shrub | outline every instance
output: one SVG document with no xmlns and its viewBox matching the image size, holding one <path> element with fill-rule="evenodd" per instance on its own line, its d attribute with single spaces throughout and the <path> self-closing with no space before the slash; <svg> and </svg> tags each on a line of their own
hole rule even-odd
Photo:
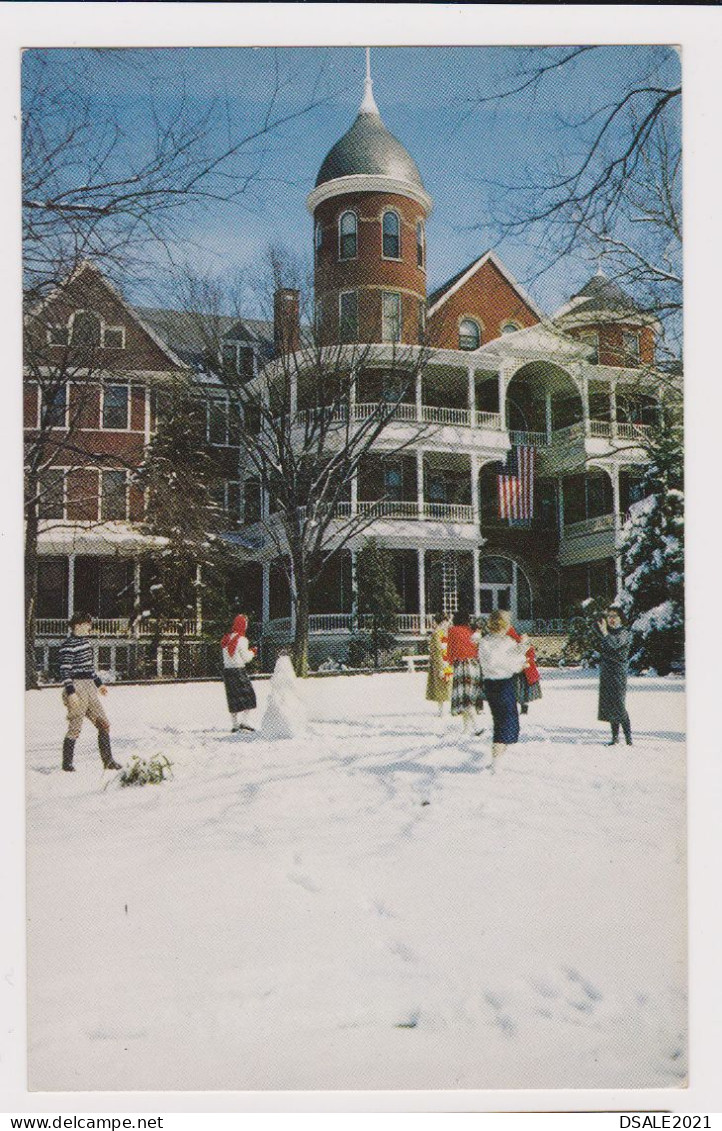
<svg viewBox="0 0 722 1131">
<path fill-rule="evenodd" d="M 119 775 L 119 782 L 121 786 L 139 786 L 147 784 L 157 784 L 173 776 L 171 768 L 172 764 L 166 756 L 159 754 L 148 761 L 141 759 L 136 755 L 132 758 L 131 762 Z"/>
</svg>

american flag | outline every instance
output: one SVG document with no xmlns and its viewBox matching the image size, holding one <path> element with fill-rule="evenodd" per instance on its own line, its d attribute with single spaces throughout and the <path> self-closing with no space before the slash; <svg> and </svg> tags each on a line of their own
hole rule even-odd
<svg viewBox="0 0 722 1131">
<path fill-rule="evenodd" d="M 498 475 L 499 514 L 502 519 L 515 520 L 532 520 L 534 505 L 534 468 L 535 456 L 534 447 L 521 445 L 510 451 L 506 471 Z"/>
</svg>

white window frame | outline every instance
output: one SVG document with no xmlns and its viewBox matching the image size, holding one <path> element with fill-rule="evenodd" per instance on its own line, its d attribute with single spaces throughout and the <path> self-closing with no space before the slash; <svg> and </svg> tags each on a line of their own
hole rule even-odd
<svg viewBox="0 0 722 1131">
<path fill-rule="evenodd" d="M 223 352 L 226 348 L 233 347 L 235 355 L 234 368 L 234 375 L 240 378 L 240 359 L 241 351 L 250 351 L 252 358 L 252 373 L 248 380 L 252 380 L 257 375 L 258 367 L 258 363 L 257 352 L 252 343 L 244 340 L 234 339 L 226 339 L 221 344 L 221 355 L 220 360 L 223 365 Z"/>
<path fill-rule="evenodd" d="M 339 341 L 349 344 L 358 343 L 359 334 L 358 291 L 353 289 L 339 292 L 338 307 L 339 331 Z M 347 296 L 353 296 L 355 299 L 355 332 L 353 336 L 349 338 L 342 338 L 343 314 L 343 306 L 342 299 Z"/>
<path fill-rule="evenodd" d="M 323 226 L 320 221 L 321 220 L 316 219 L 314 230 L 314 254 L 317 262 L 319 257 L 323 240 Z M 339 237 L 340 235 L 340 228 L 339 230 Z"/>
<path fill-rule="evenodd" d="M 348 262 L 358 259 L 359 235 L 359 221 L 357 212 L 352 209 L 346 209 L 338 216 L 338 260 L 341 262 Z M 353 255 L 343 255 L 342 250 L 342 222 L 346 215 L 354 217 L 355 251 Z"/>
<path fill-rule="evenodd" d="M 382 315 L 382 332 L 381 336 L 383 342 L 401 342 L 403 334 L 403 310 L 401 293 L 397 291 L 381 291 Z M 396 300 L 397 315 L 396 319 L 398 332 L 397 336 L 388 336 L 386 332 L 387 321 L 387 317 L 385 308 L 386 300 L 392 298 Z"/>
<path fill-rule="evenodd" d="M 230 402 L 228 397 L 213 397 L 209 396 L 206 401 L 206 438 L 208 443 L 214 447 L 229 447 Z M 212 406 L 222 406 L 224 410 L 225 421 L 224 440 L 220 442 L 211 438 L 211 412 Z"/>
<path fill-rule="evenodd" d="M 129 517 L 129 492 L 130 486 L 128 469 L 113 467 L 102 467 L 98 469 L 99 471 L 98 486 L 98 520 L 101 522 L 117 522 L 128 521 Z M 103 515 L 103 476 L 107 473 L 123 474 L 125 482 L 125 500 L 124 513 L 122 518 L 105 518 Z"/>
<path fill-rule="evenodd" d="M 515 320 L 507 319 L 500 324 L 500 334 L 502 335 L 513 332 L 517 332 L 522 328 Z"/>
<path fill-rule="evenodd" d="M 427 327 L 427 307 L 425 299 L 418 299 L 418 305 L 417 309 L 418 317 L 418 329 L 420 338 L 425 338 Z"/>
<path fill-rule="evenodd" d="M 402 257 L 402 224 L 400 215 L 396 209 L 392 208 L 386 208 L 382 214 L 381 220 L 382 248 L 382 259 L 395 262 L 401 261 Z M 398 254 L 394 256 L 386 254 L 384 248 L 385 235 L 384 228 L 385 220 L 387 216 L 395 216 L 397 224 Z"/>
<path fill-rule="evenodd" d="M 130 431 L 131 407 L 131 386 L 128 382 L 116 381 L 101 384 L 100 413 L 100 431 L 120 433 Z M 126 411 L 126 422 L 125 426 L 118 428 L 112 428 L 105 425 L 105 408 L 106 392 L 107 388 L 124 388 L 127 390 Z"/>
<path fill-rule="evenodd" d="M 68 339 L 71 346 L 73 345 L 74 326 L 76 317 L 81 314 L 88 314 L 98 319 L 100 326 L 99 342 L 97 347 L 90 348 L 103 348 L 105 328 L 105 322 L 101 315 L 96 311 L 90 308 L 80 308 L 72 312 L 68 320 Z"/>
<path fill-rule="evenodd" d="M 584 330 L 579 332 L 579 340 L 587 345 L 593 346 L 596 354 L 596 362 L 590 359 L 589 364 L 599 364 L 600 339 L 599 330 Z"/>
<path fill-rule="evenodd" d="M 47 426 L 52 429 L 57 429 L 61 431 L 69 429 L 69 422 L 71 382 L 67 380 L 62 387 L 65 392 L 65 410 L 62 424 L 54 424 Z M 38 384 L 39 393 L 38 398 L 38 430 L 42 425 L 43 402 L 46 396 L 46 391 Z"/>
<path fill-rule="evenodd" d="M 480 347 L 483 341 L 483 328 L 479 319 L 469 314 L 465 314 L 459 318 L 458 325 L 458 349 L 462 352 L 473 352 Z M 461 346 L 462 326 L 466 321 L 476 326 L 477 332 L 477 345 L 473 347 Z"/>
<path fill-rule="evenodd" d="M 637 330 L 622 330 L 623 360 L 624 365 L 627 366 L 631 360 L 633 364 L 638 365 L 641 363 L 641 349 L 640 332 Z M 633 338 L 636 347 L 632 353 L 628 348 L 628 343 Z"/>
<path fill-rule="evenodd" d="M 122 325 L 107 325 L 103 324 L 102 343 L 103 349 L 126 349 L 126 328 Z M 113 332 L 115 331 L 119 331 L 121 335 L 121 344 L 117 346 L 108 345 L 106 340 L 108 332 Z"/>
<path fill-rule="evenodd" d="M 425 225 L 423 220 L 418 220 L 416 227 L 417 266 L 420 270 L 426 271 L 426 253 L 425 230 Z M 421 262 L 419 262 L 419 251 L 421 255 Z"/>
<path fill-rule="evenodd" d="M 38 499 L 38 520 L 44 522 L 52 522 L 67 521 L 67 502 L 68 474 L 69 468 L 65 466 L 60 467 L 52 466 L 42 470 L 45 472 L 60 472 L 62 476 L 62 516 L 53 518 L 43 517 L 40 516 L 40 502 Z M 41 471 L 38 480 L 42 479 L 43 472 Z"/>
</svg>

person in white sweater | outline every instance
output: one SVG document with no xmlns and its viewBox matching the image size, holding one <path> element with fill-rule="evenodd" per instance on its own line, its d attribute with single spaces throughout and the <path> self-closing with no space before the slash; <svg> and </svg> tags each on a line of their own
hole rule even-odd
<svg viewBox="0 0 722 1131">
<path fill-rule="evenodd" d="M 486 698 L 490 707 L 494 724 L 492 755 L 496 757 L 507 749 L 508 745 L 517 743 L 519 735 L 519 721 L 514 677 L 523 670 L 527 663 L 526 652 L 528 648 L 527 638 L 523 636 L 519 643 L 508 635 L 509 621 L 502 611 L 495 611 L 487 619 L 488 634 L 479 639 L 478 648 Z"/>
<path fill-rule="evenodd" d="M 248 713 L 256 707 L 256 695 L 245 668 L 255 658 L 256 650 L 250 647 L 247 637 L 248 617 L 239 614 L 234 620 L 231 632 L 223 636 L 221 642 L 223 661 L 223 674 L 228 706 L 232 721 L 231 733 L 235 733 L 241 730 L 250 731 L 256 729 L 248 723 Z"/>
</svg>

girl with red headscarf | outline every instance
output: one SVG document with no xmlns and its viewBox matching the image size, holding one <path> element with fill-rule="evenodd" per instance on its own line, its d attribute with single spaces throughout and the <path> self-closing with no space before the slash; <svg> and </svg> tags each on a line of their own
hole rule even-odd
<svg viewBox="0 0 722 1131">
<path fill-rule="evenodd" d="M 256 695 L 245 668 L 255 657 L 257 651 L 250 647 L 247 637 L 248 617 L 239 614 L 234 620 L 231 632 L 224 635 L 221 641 L 223 660 L 223 673 L 228 707 L 232 720 L 232 733 L 242 730 L 251 731 L 255 729 L 247 723 L 248 712 L 256 707 Z"/>
</svg>

